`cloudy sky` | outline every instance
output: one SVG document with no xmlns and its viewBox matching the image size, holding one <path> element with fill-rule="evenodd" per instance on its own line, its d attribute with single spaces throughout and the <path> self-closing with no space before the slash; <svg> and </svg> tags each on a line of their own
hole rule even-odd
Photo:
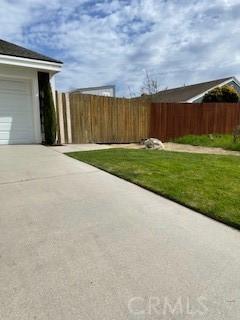
<svg viewBox="0 0 240 320">
<path fill-rule="evenodd" d="M 22 45 L 64 61 L 64 69 L 57 77 L 57 87 L 62 90 L 78 87 L 84 87 L 111 84 L 117 84 L 118 95 L 129 95 L 129 90 L 138 95 L 147 69 L 153 80 L 157 78 L 160 88 L 179 86 L 212 79 L 234 75 L 240 78 L 240 0 L 98 0 L 51 0 L 47 1 L 39 0 L 0 0 L 0 38 Z"/>
</svg>

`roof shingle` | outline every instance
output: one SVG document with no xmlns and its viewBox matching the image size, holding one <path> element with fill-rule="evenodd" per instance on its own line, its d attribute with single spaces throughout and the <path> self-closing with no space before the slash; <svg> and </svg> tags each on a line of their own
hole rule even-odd
<svg viewBox="0 0 240 320">
<path fill-rule="evenodd" d="M 211 81 L 181 87 L 160 91 L 152 96 L 152 101 L 157 102 L 184 102 L 194 97 L 199 95 L 208 90 L 228 80 L 233 78 L 234 77 L 229 77 L 227 78 L 219 79 Z"/>
<path fill-rule="evenodd" d="M 62 62 L 36 52 L 25 48 L 6 41 L 0 39 L 0 55 L 5 55 L 18 57 L 31 59 L 35 60 L 39 60 L 57 63 L 62 63 Z"/>
</svg>

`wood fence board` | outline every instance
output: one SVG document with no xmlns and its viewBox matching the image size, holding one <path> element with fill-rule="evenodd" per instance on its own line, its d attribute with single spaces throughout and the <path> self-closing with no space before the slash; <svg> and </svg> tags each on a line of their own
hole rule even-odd
<svg viewBox="0 0 240 320">
<path fill-rule="evenodd" d="M 167 141 L 173 138 L 189 134 L 231 133 L 234 128 L 240 124 L 240 104 L 212 103 L 152 103 L 148 98 L 137 98 L 133 99 L 117 98 L 78 94 L 69 94 L 69 106 L 66 94 L 56 93 L 56 107 L 58 126 L 58 134 L 60 142 L 85 143 L 123 143 L 138 142 L 149 137 L 156 137 L 163 141 Z"/>
<path fill-rule="evenodd" d="M 66 101 L 65 94 L 61 94 L 61 99 L 59 92 L 57 95 L 57 110 L 60 135 L 64 138 L 64 142 L 81 143 L 120 143 L 139 142 L 140 140 L 149 136 L 150 106 L 150 102 L 145 99 L 135 99 L 115 98 L 89 95 L 79 94 L 69 94 L 69 107 Z M 69 118 L 71 119 L 71 124 L 67 123 Z M 69 140 L 69 131 L 72 137 Z M 69 125 L 71 125 L 70 130 L 69 129 Z"/>
<path fill-rule="evenodd" d="M 201 104 L 197 103 L 153 103 L 151 106 L 150 135 L 165 141 L 181 136 L 192 134 L 211 134 L 209 133 L 224 134 L 231 133 L 236 126 L 240 124 L 240 103 L 205 103 Z"/>
</svg>

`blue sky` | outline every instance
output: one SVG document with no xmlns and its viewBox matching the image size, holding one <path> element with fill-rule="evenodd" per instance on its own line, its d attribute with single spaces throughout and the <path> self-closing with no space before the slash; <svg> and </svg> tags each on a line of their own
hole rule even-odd
<svg viewBox="0 0 240 320">
<path fill-rule="evenodd" d="M 212 79 L 234 75 L 240 78 L 240 0 L 116 0 L 112 1 L 62 0 L 0 0 L 0 38 L 22 45 L 64 61 L 63 71 L 57 76 L 57 87 L 63 91 L 77 87 L 84 87 L 111 84 L 116 84 L 118 94 L 128 96 L 130 91 L 135 94 L 139 94 L 146 71 L 158 82 L 160 88 L 179 86 Z"/>
</svg>

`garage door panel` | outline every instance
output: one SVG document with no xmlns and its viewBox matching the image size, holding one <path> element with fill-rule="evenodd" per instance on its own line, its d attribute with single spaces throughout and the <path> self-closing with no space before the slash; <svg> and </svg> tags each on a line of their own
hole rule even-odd
<svg viewBox="0 0 240 320">
<path fill-rule="evenodd" d="M 22 141 L 22 139 L 31 140 L 32 138 L 31 133 L 32 135 L 32 130 L 26 130 L 24 131 L 20 130 L 16 130 L 13 132 L 5 131 L 1 131 L 0 134 L 0 140 L 9 139 L 19 140 Z"/>
<path fill-rule="evenodd" d="M 25 109 L 26 112 L 28 109 L 29 113 L 31 111 L 30 104 L 31 106 L 31 102 L 24 99 L 25 101 L 23 102 L 18 98 L 17 106 L 16 105 L 16 100 L 15 102 L 13 101 L 10 103 L 0 103 L 0 112 L 5 112 L 20 111 L 18 112 L 25 111 L 22 109 Z M 0 96 L 1 98 L 1 94 Z"/>
<path fill-rule="evenodd" d="M 31 109 L 31 104 L 30 97 L 26 95 L 17 96 L 19 95 L 13 96 L 11 94 L 9 98 L 9 95 L 1 95 L 1 92 L 0 94 L 1 98 L 0 103 L 0 108 L 3 108 L 8 110 L 8 108 L 14 108 L 12 107 L 19 109 L 24 108 Z M 17 106 L 16 103 L 16 99 L 17 101 Z"/>
<path fill-rule="evenodd" d="M 22 122 L 21 121 L 21 120 L 25 122 L 23 123 L 26 123 L 30 121 L 32 122 L 32 117 L 30 113 L 28 112 L 25 113 L 20 111 L 18 112 L 11 112 L 13 113 L 7 112 L 1 112 L 0 110 L 0 123 L 3 122 L 10 121 L 14 121 L 15 118 L 19 119 L 18 121 Z"/>
<path fill-rule="evenodd" d="M 0 144 L 34 143 L 34 133 L 33 116 L 32 103 L 31 88 L 30 81 L 25 80 L 21 80 L 3 79 L 0 78 Z"/>
<path fill-rule="evenodd" d="M 31 139 L 27 138 L 29 139 L 23 139 L 25 140 L 19 139 L 15 139 L 17 140 L 11 139 L 12 140 L 6 139 L 7 140 L 1 139 L 0 141 L 0 145 L 10 145 L 25 144 L 31 144 L 33 143 Z"/>
<path fill-rule="evenodd" d="M 9 91 L 5 90 L 5 91 L 0 90 L 0 93 L 3 98 L 5 97 L 6 99 L 9 95 L 10 93 L 11 95 L 12 96 L 23 97 L 29 96 L 30 92 L 29 93 L 27 92 L 16 91 L 8 90 Z"/>
<path fill-rule="evenodd" d="M 4 93 L 9 94 L 9 93 L 18 95 L 21 94 L 25 94 L 29 95 L 30 91 L 30 83 L 29 81 L 13 79 L 2 79 L 4 78 L 0 79 L 0 94 Z"/>
<path fill-rule="evenodd" d="M 1 132 L 4 132 L 9 131 L 14 129 L 14 131 L 22 131 L 20 130 L 24 131 L 23 128 L 24 122 L 20 123 L 15 123 L 13 128 L 13 123 L 11 122 L 0 122 L 1 130 Z M 25 130 L 33 132 L 32 131 L 33 127 L 31 124 L 26 127 L 25 126 Z"/>
<path fill-rule="evenodd" d="M 11 91 L 9 87 L 9 90 L 4 90 L 4 91 L 0 89 L 0 93 L 2 98 L 4 99 L 5 98 L 7 99 L 10 93 L 11 95 L 11 96 L 15 97 L 16 96 L 20 98 L 23 97 L 27 97 L 31 96 L 31 95 L 30 91 L 24 91 L 26 92 L 19 91 L 15 91 L 13 88 Z"/>
</svg>

